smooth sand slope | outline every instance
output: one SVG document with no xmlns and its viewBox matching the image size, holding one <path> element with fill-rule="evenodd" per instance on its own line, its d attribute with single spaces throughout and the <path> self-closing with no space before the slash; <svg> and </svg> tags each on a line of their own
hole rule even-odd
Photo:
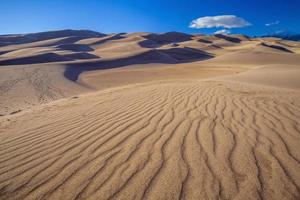
<svg viewBox="0 0 300 200">
<path fill-rule="evenodd" d="M 300 90 L 300 73 L 299 66 L 291 65 L 280 65 L 276 64 L 278 65 L 270 65 L 262 66 L 258 68 L 247 71 L 239 74 L 226 76 L 222 76 L 219 80 L 236 81 L 253 84 L 260 85 L 271 86 L 281 88 L 287 88 L 291 89 Z"/>
<path fill-rule="evenodd" d="M 0 199 L 50 199 L 72 200 L 77 199 L 231 199 L 300 199 L 300 65 L 300 43 L 272 38 L 251 38 L 241 35 L 191 35 L 173 32 L 161 34 L 141 33 L 106 35 L 89 31 L 67 31 L 63 31 L 23 35 L 0 36 L 0 162 Z M 45 56 L 47 62 L 41 62 Z"/>
</svg>

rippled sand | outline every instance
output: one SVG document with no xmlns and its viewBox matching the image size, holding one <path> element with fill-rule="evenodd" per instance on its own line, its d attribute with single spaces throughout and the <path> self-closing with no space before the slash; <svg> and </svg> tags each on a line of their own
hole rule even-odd
<svg viewBox="0 0 300 200">
<path fill-rule="evenodd" d="M 5 133 L 0 135 L 1 144 L 0 149 L 0 183 L 2 199 L 235 199 L 299 199 L 300 173 L 300 154 L 299 150 L 300 128 L 300 92 L 286 91 L 243 84 L 214 81 L 205 82 L 197 81 L 185 81 L 140 85 L 110 90 L 54 103 L 17 117 L 3 127 Z"/>
</svg>

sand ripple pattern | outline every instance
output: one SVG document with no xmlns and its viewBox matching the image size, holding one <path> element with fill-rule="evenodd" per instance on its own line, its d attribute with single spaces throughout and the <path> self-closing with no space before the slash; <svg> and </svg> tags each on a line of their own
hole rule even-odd
<svg viewBox="0 0 300 200">
<path fill-rule="evenodd" d="M 90 95 L 52 105 L 16 118 L 12 124 L 4 128 L 0 137 L 0 199 L 62 199 L 66 200 L 81 199 L 286 199 L 300 199 L 300 96 L 299 92 L 287 91 L 221 82 L 208 82 L 188 81 L 184 82 L 143 85 Z"/>
</svg>

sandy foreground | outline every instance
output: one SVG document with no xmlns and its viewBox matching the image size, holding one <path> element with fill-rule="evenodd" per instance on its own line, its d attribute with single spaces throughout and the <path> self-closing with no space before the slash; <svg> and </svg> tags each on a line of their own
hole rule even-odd
<svg viewBox="0 0 300 200">
<path fill-rule="evenodd" d="M 0 46 L 0 79 L 1 103 L 0 132 L 0 199 L 167 199 L 300 199 L 300 62 L 300 43 L 270 38 L 250 39 L 240 35 L 230 36 L 191 36 L 172 33 L 155 36 L 144 33 L 133 33 L 81 38 L 66 37 L 62 40 L 74 45 L 63 45 L 67 50 L 58 49 L 57 45 L 61 39 L 53 38 Z M 98 58 L 80 54 L 77 52 L 91 54 Z M 45 58 L 49 59 L 45 63 L 41 63 Z"/>
</svg>

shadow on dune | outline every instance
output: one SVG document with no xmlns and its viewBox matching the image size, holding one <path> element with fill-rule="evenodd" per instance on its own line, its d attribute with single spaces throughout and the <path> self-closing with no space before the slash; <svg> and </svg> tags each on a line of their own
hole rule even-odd
<svg viewBox="0 0 300 200">
<path fill-rule="evenodd" d="M 111 40 L 117 40 L 127 38 L 123 36 L 125 33 L 120 33 L 118 34 L 117 34 L 107 38 L 101 40 L 93 43 L 89 45 L 99 45 Z"/>
<path fill-rule="evenodd" d="M 95 50 L 87 45 L 81 44 L 61 44 L 63 45 L 59 45 L 55 47 L 63 50 L 68 50 L 76 52 L 87 52 Z"/>
<path fill-rule="evenodd" d="M 3 65 L 15 65 L 32 64 L 42 63 L 55 62 L 70 61 L 73 59 L 63 56 L 59 55 L 55 53 L 44 53 L 46 54 L 42 54 L 25 57 L 16 58 L 3 60 L 0 61 L 0 66 Z"/>
<path fill-rule="evenodd" d="M 93 54 L 88 53 L 84 52 L 80 52 L 76 53 L 73 53 L 65 55 L 64 56 L 75 60 L 86 59 L 95 59 L 100 58 L 100 57 Z"/>
<path fill-rule="evenodd" d="M 267 47 L 282 51 L 289 53 L 293 53 L 294 52 L 284 47 L 277 45 L 273 45 L 262 42 L 261 45 Z"/>
<path fill-rule="evenodd" d="M 240 43 L 241 41 L 241 39 L 225 35 L 221 34 L 215 34 L 215 37 L 226 40 L 227 41 L 235 43 Z"/>
<path fill-rule="evenodd" d="M 115 68 L 138 64 L 144 64 L 157 63 L 168 64 L 185 63 L 204 60 L 210 59 L 214 57 L 207 52 L 196 49 L 190 48 L 185 47 L 185 48 L 160 49 L 159 50 L 155 49 L 150 50 L 137 55 L 132 56 L 130 57 L 111 60 L 99 61 L 100 60 L 95 61 L 80 63 L 68 63 L 64 74 L 69 80 L 76 81 L 81 73 L 87 71 Z"/>
<path fill-rule="evenodd" d="M 4 54 L 11 52 L 9 51 L 0 51 L 0 56 Z"/>
<path fill-rule="evenodd" d="M 198 42 L 200 42 L 208 44 L 210 44 L 214 42 L 204 39 L 198 39 Z"/>
<path fill-rule="evenodd" d="M 83 52 L 78 52 L 80 53 L 73 53 L 64 55 L 60 55 L 55 53 L 48 53 L 40 54 L 24 57 L 14 58 L 12 59 L 0 60 L 0 66 L 11 65 L 16 65 L 35 64 L 41 63 L 60 62 L 71 61 L 83 59 L 92 59 L 99 58 L 98 56 L 91 54 Z"/>
<path fill-rule="evenodd" d="M 212 49 L 224 49 L 222 47 L 214 44 L 209 44 L 211 45 L 206 46 Z"/>
<path fill-rule="evenodd" d="M 166 32 L 168 33 L 158 34 L 152 33 L 145 36 L 143 36 L 146 40 L 139 42 L 139 44 L 141 47 L 148 48 L 155 48 L 159 47 L 163 45 L 181 42 L 192 40 L 192 35 L 187 34 L 183 33 L 175 32 Z"/>
</svg>

